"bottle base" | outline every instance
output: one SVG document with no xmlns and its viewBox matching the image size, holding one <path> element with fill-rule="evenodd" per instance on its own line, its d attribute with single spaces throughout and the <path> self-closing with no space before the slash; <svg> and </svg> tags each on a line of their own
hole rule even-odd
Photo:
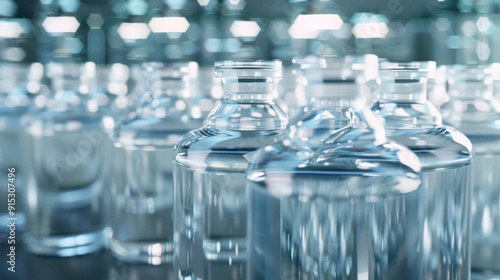
<svg viewBox="0 0 500 280">
<path fill-rule="evenodd" d="M 110 250 L 113 256 L 118 259 L 125 262 L 146 264 L 153 265 L 160 265 L 174 262 L 173 261 L 173 244 L 168 242 L 123 242 L 113 238 L 110 241 Z"/>
<path fill-rule="evenodd" d="M 23 236 L 25 247 L 29 252 L 41 255 L 63 257 L 70 257 L 88 254 L 98 251 L 104 248 L 106 243 L 105 233 L 104 230 L 97 231 L 73 235 L 42 237 L 37 237 L 28 233 Z"/>
</svg>

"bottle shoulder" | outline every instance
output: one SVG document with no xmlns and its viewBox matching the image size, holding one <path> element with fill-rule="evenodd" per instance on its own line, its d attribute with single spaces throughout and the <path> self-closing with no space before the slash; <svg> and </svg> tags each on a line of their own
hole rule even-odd
<svg viewBox="0 0 500 280">
<path fill-rule="evenodd" d="M 404 127 L 425 127 L 437 125 L 442 123 L 442 117 L 440 112 L 433 104 L 428 101 L 419 102 L 413 101 L 399 101 L 385 102 L 377 101 L 372 105 L 371 110 L 378 116 L 383 118 L 385 127 L 401 128 Z"/>
<path fill-rule="evenodd" d="M 218 168 L 226 169 L 228 164 L 237 169 L 246 170 L 249 162 L 256 150 L 262 147 L 267 146 L 285 138 L 285 130 L 246 131 L 228 130 L 218 129 L 208 126 L 203 127 L 189 132 L 181 138 L 175 148 L 175 160 L 178 165 L 197 169 Z"/>
<path fill-rule="evenodd" d="M 262 130 L 268 130 L 285 129 L 288 123 L 288 117 L 276 103 L 272 102 L 253 102 L 249 101 L 241 102 L 235 102 L 230 100 L 222 99 L 216 103 L 213 109 L 208 116 L 205 122 L 211 126 L 220 129 L 225 129 L 245 131 Z"/>
<path fill-rule="evenodd" d="M 472 143 L 468 137 L 458 130 L 450 126 L 442 125 L 438 125 L 432 127 L 404 129 L 387 129 L 386 132 L 387 137 L 407 147 L 414 152 L 420 159 L 423 168 L 439 168 L 449 166 L 469 164 L 473 157 L 473 148 Z"/>
<path fill-rule="evenodd" d="M 219 129 L 206 125 L 198 129 L 193 130 L 184 135 L 179 141 L 177 149 L 179 152 L 188 150 L 195 151 L 207 151 L 215 149 L 222 150 L 236 150 L 240 149 L 245 150 L 255 150 L 261 147 L 272 144 L 284 138 L 285 136 L 285 130 L 267 130 L 245 131 L 223 129 Z"/>
<path fill-rule="evenodd" d="M 248 174 L 248 179 L 256 184 L 254 186 L 272 193 L 278 197 L 296 195 L 303 198 L 323 196 L 329 199 L 377 199 L 386 195 L 397 195 L 412 192 L 420 186 L 420 168 L 418 159 L 411 151 L 400 145 L 390 142 L 377 144 L 372 141 L 372 145 L 365 144 L 361 150 L 359 146 L 347 145 L 343 143 L 332 143 L 323 145 L 312 154 L 305 152 L 305 158 L 298 158 L 296 154 L 288 152 L 290 147 L 282 149 L 273 144 L 273 150 L 267 150 L 257 164 L 252 164 Z M 294 162 L 287 159 L 288 154 L 292 154 L 292 159 L 301 159 Z"/>
<path fill-rule="evenodd" d="M 132 114 L 120 122 L 115 128 L 113 132 L 113 140 L 121 145 L 130 147 L 137 146 L 168 146 L 173 147 L 183 135 L 202 124 L 200 121 L 196 121 L 189 118 L 183 120 L 172 116 L 165 116 L 161 118 L 155 118 L 154 116 Z"/>
</svg>

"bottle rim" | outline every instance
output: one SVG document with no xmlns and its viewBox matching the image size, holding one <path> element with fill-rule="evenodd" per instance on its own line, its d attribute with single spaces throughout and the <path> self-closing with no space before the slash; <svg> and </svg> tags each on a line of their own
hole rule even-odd
<svg viewBox="0 0 500 280">
<path fill-rule="evenodd" d="M 157 72 L 166 77 L 177 78 L 182 77 L 197 78 L 198 74 L 198 69 L 199 67 L 197 62 L 191 61 L 186 62 L 174 62 L 170 63 L 158 62 L 145 62 L 141 64 L 141 67 L 145 72 L 150 73 Z"/>
<path fill-rule="evenodd" d="M 371 54 L 365 54 L 367 55 L 327 56 L 313 56 L 297 57 L 292 60 L 294 67 L 293 73 L 297 75 L 302 75 L 307 76 L 308 72 L 322 72 L 326 78 L 346 79 L 351 78 L 356 78 L 359 76 L 363 76 L 365 80 L 374 80 L 378 78 L 378 56 Z"/>
<path fill-rule="evenodd" d="M 436 61 L 413 61 L 411 62 L 381 62 L 379 66 L 379 74 L 381 79 L 384 80 L 390 79 L 391 80 L 405 80 L 434 79 L 436 75 Z"/>
<path fill-rule="evenodd" d="M 283 66 L 281 61 L 279 60 L 266 61 L 262 60 L 250 61 L 235 61 L 227 60 L 225 61 L 218 61 L 214 63 L 215 69 L 215 77 L 235 78 L 240 77 L 251 77 L 282 78 L 283 74 Z"/>
</svg>

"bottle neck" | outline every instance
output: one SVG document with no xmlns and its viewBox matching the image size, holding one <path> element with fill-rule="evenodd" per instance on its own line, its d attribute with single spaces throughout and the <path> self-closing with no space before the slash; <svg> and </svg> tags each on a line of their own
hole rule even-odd
<svg viewBox="0 0 500 280">
<path fill-rule="evenodd" d="M 277 83 L 271 79 L 265 78 L 222 78 L 222 86 L 224 93 L 224 100 L 235 102 L 250 103 L 266 103 L 273 102 L 273 96 L 276 96 L 275 91 L 277 88 Z"/>
<path fill-rule="evenodd" d="M 368 89 L 361 85 L 349 83 L 341 84 L 343 83 L 337 83 L 333 84 L 323 84 L 307 85 L 304 89 L 307 97 L 309 97 L 308 102 L 309 105 L 315 108 L 335 109 L 342 108 L 351 108 L 358 99 L 366 97 L 368 93 Z"/>
<path fill-rule="evenodd" d="M 417 82 L 388 82 L 386 83 L 382 82 L 379 89 L 379 102 L 415 102 L 422 103 L 427 101 L 427 83 L 422 81 Z"/>
<path fill-rule="evenodd" d="M 285 129 L 288 123 L 288 118 L 281 108 L 276 105 L 273 98 L 276 86 L 273 82 L 249 81 L 240 81 L 236 82 L 223 79 L 224 97 L 216 105 L 210 113 L 205 122 L 207 126 L 219 129 L 246 131 L 279 130 Z"/>
</svg>

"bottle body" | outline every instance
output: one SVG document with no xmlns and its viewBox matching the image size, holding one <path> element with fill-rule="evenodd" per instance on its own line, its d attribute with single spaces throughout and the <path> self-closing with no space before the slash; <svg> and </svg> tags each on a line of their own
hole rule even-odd
<svg viewBox="0 0 500 280">
<path fill-rule="evenodd" d="M 176 199 L 180 204 L 175 213 L 177 233 L 179 231 L 179 271 L 184 279 L 191 277 L 195 279 L 228 279 L 239 279 L 244 278 L 246 271 L 246 210 L 247 206 L 245 193 L 246 171 L 248 167 L 248 159 L 256 149 L 282 139 L 284 135 L 283 131 L 251 132 L 231 132 L 217 131 L 227 136 L 220 137 L 221 142 L 233 143 L 227 148 L 222 147 L 208 151 L 189 150 L 184 153 L 177 153 L 176 160 L 176 180 L 177 188 Z M 242 146 L 237 143 L 241 141 L 245 141 Z"/>
<path fill-rule="evenodd" d="M 36 109 L 34 99 L 43 92 L 41 82 L 43 74 L 43 66 L 38 63 L 27 65 L 4 63 L 0 63 L 0 144 L 0 179 L 4 182 L 11 183 L 0 190 L 0 197 L 6 198 L 0 201 L 0 220 L 3 224 L 7 225 L 14 220 L 16 225 L 16 231 L 22 231 L 24 227 L 24 210 L 28 170 L 24 161 L 25 152 L 23 128 L 24 122 L 28 114 Z M 1 227 L 0 234 L 10 231 L 8 227 Z"/>
<path fill-rule="evenodd" d="M 111 223 L 112 234 L 110 244 L 111 253 L 117 258 L 125 261 L 158 265 L 163 264 L 170 266 L 168 279 L 172 278 L 174 219 L 173 156 L 174 147 L 181 136 L 201 124 L 190 117 L 190 106 L 181 93 L 191 90 L 187 78 L 193 74 L 190 68 L 191 63 L 174 64 L 148 63 L 144 64 L 143 74 L 147 79 L 149 88 L 144 94 L 142 104 L 116 127 L 113 134 L 115 149 L 115 177 L 111 193 L 112 200 Z"/>
<path fill-rule="evenodd" d="M 414 250 L 421 239 L 417 231 L 405 230 L 405 225 L 415 224 L 415 220 L 406 220 L 407 202 L 419 185 L 418 174 L 412 167 L 412 159 L 418 164 L 415 155 L 398 145 L 387 142 L 374 144 L 372 137 L 358 129 L 349 129 L 346 133 L 330 143 L 322 145 L 317 151 L 300 165 L 290 162 L 286 156 L 276 160 L 275 155 L 282 153 L 271 148 L 261 149 L 254 158 L 248 174 L 249 225 L 248 279 L 398 279 L 402 277 L 418 277 L 412 269 L 422 264 L 421 252 Z M 399 156 L 407 158 L 409 166 L 401 163 Z"/>
<path fill-rule="evenodd" d="M 492 135 L 477 135 L 468 134 L 473 144 L 475 153 L 472 174 L 473 172 L 472 213 L 472 253 L 472 268 L 478 270 L 488 270 L 500 272 L 500 267 L 495 259 L 500 256 L 500 239 L 497 234 L 500 230 L 500 224 L 498 220 L 500 213 L 497 206 L 500 195 L 499 188 L 500 178 L 497 171 L 500 169 L 500 134 Z"/>
<path fill-rule="evenodd" d="M 103 207 L 102 194 L 105 187 L 103 179 L 109 171 L 103 151 L 103 146 L 106 135 L 100 127 L 100 117 L 83 114 L 61 114 L 45 111 L 33 116 L 34 121 L 30 123 L 26 129 L 30 146 L 29 156 L 30 172 L 28 186 L 26 218 L 27 222 L 26 233 L 23 239 L 28 250 L 39 254 L 61 256 L 69 256 L 85 254 L 101 249 L 104 245 L 105 241 L 104 229 L 105 225 Z"/>
<path fill-rule="evenodd" d="M 464 135 L 452 128 L 444 126 L 425 129 L 388 130 L 388 137 L 410 148 L 419 158 L 422 165 L 422 185 L 409 200 L 408 204 L 413 206 L 406 212 L 407 217 L 422 217 L 413 229 L 419 231 L 424 241 L 415 248 L 422 252 L 425 261 L 420 268 L 423 279 L 470 279 L 471 245 L 471 224 L 472 160 L 468 140 Z M 460 139 L 458 144 L 455 139 Z"/>
<path fill-rule="evenodd" d="M 498 207 L 500 179 L 498 173 L 500 165 L 500 128 L 498 121 L 500 114 L 500 104 L 494 96 L 492 77 L 496 80 L 498 73 L 498 64 L 493 64 L 489 66 L 450 66 L 448 70 L 448 77 L 450 101 L 442 106 L 442 111 L 446 122 L 456 127 L 466 134 L 472 142 L 474 150 L 474 161 L 472 165 L 473 182 L 472 186 L 471 223 L 471 249 L 472 269 L 478 271 L 491 271 L 495 273 L 500 273 L 500 265 L 494 259 L 500 255 L 500 224 L 498 220 L 500 216 L 500 212 Z"/>
</svg>

